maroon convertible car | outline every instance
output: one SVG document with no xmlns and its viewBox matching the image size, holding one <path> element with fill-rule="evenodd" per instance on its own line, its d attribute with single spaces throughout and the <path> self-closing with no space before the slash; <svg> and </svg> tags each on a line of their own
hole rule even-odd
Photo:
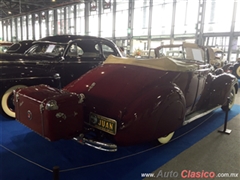
<svg viewBox="0 0 240 180">
<path fill-rule="evenodd" d="M 185 43 L 172 46 L 183 52 L 181 57 L 172 57 L 164 55 L 160 57 L 159 54 L 163 54 L 163 49 L 172 50 L 171 46 L 166 46 L 155 48 L 156 58 L 152 59 L 141 59 L 121 58 L 110 55 L 104 63 L 104 64 L 90 71 L 60 90 L 44 85 L 34 86 L 17 90 L 14 92 L 17 120 L 24 124 L 39 134 L 51 141 L 69 138 L 96 148 L 107 151 L 116 151 L 118 145 L 122 146 L 140 143 L 157 139 L 162 143 L 167 143 L 178 128 L 196 119 L 209 113 L 217 108 L 221 108 L 226 111 L 233 106 L 235 95 L 238 90 L 238 82 L 235 76 L 225 73 L 220 69 L 214 70 L 207 62 L 204 50 L 195 44 Z M 229 96 L 230 98 L 230 104 L 226 103 Z"/>
</svg>

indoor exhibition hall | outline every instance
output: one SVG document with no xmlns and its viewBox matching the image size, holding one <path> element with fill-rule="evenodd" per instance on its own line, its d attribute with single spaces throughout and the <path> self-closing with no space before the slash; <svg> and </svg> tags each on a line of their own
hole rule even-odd
<svg viewBox="0 0 240 180">
<path fill-rule="evenodd" d="M 240 0 L 70 0 L 0 0 L 0 180 L 165 180 L 206 180 L 210 179 L 229 180 L 240 180 L 240 10 Z"/>
</svg>

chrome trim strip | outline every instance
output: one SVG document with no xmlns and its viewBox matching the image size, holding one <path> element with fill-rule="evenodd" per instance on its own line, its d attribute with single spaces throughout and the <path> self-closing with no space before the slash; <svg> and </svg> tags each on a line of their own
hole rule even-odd
<svg viewBox="0 0 240 180">
<path fill-rule="evenodd" d="M 28 80 L 43 79 L 54 79 L 52 78 L 56 79 L 60 79 L 60 77 L 56 76 L 45 76 L 43 77 L 26 77 L 12 78 L 0 78 L 1 81 L 5 81 L 8 80 L 6 81 L 13 80 Z"/>
<path fill-rule="evenodd" d="M 185 125 L 191 122 L 204 116 L 219 108 L 222 106 L 218 106 L 216 107 L 211 109 L 205 112 L 193 117 L 189 119 L 184 121 L 183 124 L 184 125 Z"/>
<path fill-rule="evenodd" d="M 80 143 L 81 144 L 89 146 L 99 150 L 111 152 L 116 152 L 117 150 L 117 145 L 110 143 L 105 143 L 98 141 L 93 140 L 85 138 L 83 134 L 81 134 L 77 137 L 72 139 Z"/>
</svg>

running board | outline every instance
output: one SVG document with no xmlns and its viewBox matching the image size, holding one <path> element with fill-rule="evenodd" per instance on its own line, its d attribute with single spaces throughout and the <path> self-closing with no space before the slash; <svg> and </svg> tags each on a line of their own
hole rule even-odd
<svg viewBox="0 0 240 180">
<path fill-rule="evenodd" d="M 202 117 L 208 114 L 217 109 L 221 107 L 221 106 L 222 105 L 218 106 L 209 110 L 204 112 L 192 117 L 193 118 L 187 119 L 183 122 L 183 125 L 185 125 L 192 122 L 193 121 Z M 190 114 L 189 116 L 191 116 Z"/>
</svg>

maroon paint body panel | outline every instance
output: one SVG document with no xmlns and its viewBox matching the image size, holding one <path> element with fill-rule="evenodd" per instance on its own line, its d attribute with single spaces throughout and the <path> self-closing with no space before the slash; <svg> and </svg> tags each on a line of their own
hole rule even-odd
<svg viewBox="0 0 240 180">
<path fill-rule="evenodd" d="M 15 92 L 16 96 L 15 100 L 16 112 L 17 116 L 16 119 L 22 123 L 30 128 L 37 133 L 51 141 L 54 141 L 62 139 L 68 139 L 81 133 L 83 129 L 83 124 L 81 120 L 82 118 L 82 105 L 79 101 L 79 97 L 73 93 L 63 92 L 45 85 L 40 85 L 18 90 Z M 58 106 L 53 107 L 55 101 Z M 48 106 L 52 104 L 52 107 Z"/>
</svg>

